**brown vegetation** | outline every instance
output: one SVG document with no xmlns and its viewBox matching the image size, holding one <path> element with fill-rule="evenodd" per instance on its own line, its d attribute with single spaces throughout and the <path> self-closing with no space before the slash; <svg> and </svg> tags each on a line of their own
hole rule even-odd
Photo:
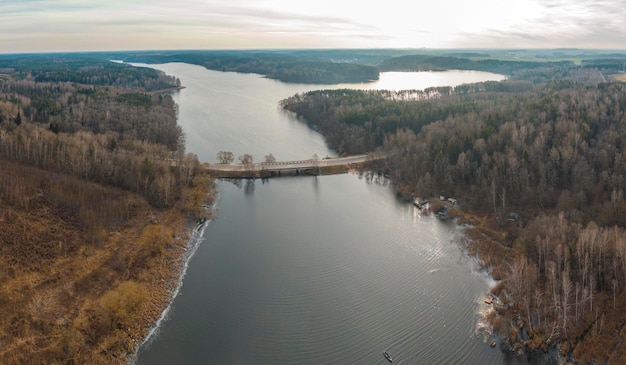
<svg viewBox="0 0 626 365">
<path fill-rule="evenodd" d="M 177 281 L 179 258 L 186 246 L 185 237 L 177 235 L 184 230 L 185 218 L 180 209 L 156 210 L 138 196 L 115 188 L 108 188 L 63 174 L 49 172 L 0 161 L 0 296 L 0 308 L 4 314 L 0 319 L 0 364 L 38 363 L 123 363 L 167 304 L 171 287 Z"/>
<path fill-rule="evenodd" d="M 626 73 L 620 73 L 622 74 L 617 74 L 611 76 L 617 81 L 626 82 Z"/>
<path fill-rule="evenodd" d="M 0 79 L 0 312 L 0 364 L 44 363 L 93 364 L 124 364 L 171 299 L 170 291 L 178 280 L 182 254 L 186 248 L 186 232 L 189 217 L 207 218 L 206 206 L 211 198 L 212 180 L 199 174 L 199 163 L 194 155 L 185 155 L 182 134 L 176 125 L 174 105 L 170 97 L 130 94 L 122 89 L 89 87 L 74 84 L 38 82 L 26 79 Z"/>
</svg>

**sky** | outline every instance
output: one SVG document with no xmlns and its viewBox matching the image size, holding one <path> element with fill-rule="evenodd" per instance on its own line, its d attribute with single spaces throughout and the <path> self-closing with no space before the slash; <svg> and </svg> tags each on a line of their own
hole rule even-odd
<svg viewBox="0 0 626 365">
<path fill-rule="evenodd" d="M 0 53 L 75 51 L 172 49 L 255 49 L 298 48 L 572 48 L 626 49 L 626 5 L 625 0 L 386 0 L 373 1 L 359 0 L 119 0 L 0 0 Z"/>
</svg>

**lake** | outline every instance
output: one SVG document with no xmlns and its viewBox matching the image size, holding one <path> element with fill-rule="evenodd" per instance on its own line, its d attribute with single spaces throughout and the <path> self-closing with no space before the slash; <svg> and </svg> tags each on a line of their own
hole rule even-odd
<svg viewBox="0 0 626 365">
<path fill-rule="evenodd" d="M 528 362 L 489 347 L 477 332 L 490 280 L 463 251 L 458 243 L 464 232 L 454 224 L 421 214 L 414 206 L 396 199 L 391 183 L 382 176 L 351 174 L 315 177 L 289 177 L 266 180 L 220 181 L 216 218 L 197 234 L 199 245 L 190 260 L 179 292 L 158 331 L 140 348 L 136 364 L 386 364 L 382 351 L 389 351 L 396 364 L 524 364 Z M 186 88 L 172 94 L 179 106 L 179 122 L 186 134 L 187 151 L 197 154 L 202 162 L 215 162 L 217 151 L 231 151 L 237 156 L 250 152 L 258 162 L 271 152 L 278 160 L 294 160 L 337 155 L 325 145 L 324 138 L 292 115 L 278 108 L 278 101 L 296 93 L 323 88 L 421 88 L 478 81 L 502 79 L 501 75 L 461 71 L 444 73 L 383 74 L 379 81 L 365 85 L 309 85 L 287 84 L 252 74 L 222 73 L 187 64 L 150 65 L 180 79 Z M 419 84 L 419 79 L 442 80 L 443 84 Z"/>
</svg>

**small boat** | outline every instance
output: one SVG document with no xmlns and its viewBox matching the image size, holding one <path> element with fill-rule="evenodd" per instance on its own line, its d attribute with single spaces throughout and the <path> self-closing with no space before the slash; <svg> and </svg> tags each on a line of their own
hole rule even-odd
<svg viewBox="0 0 626 365">
<path fill-rule="evenodd" d="M 392 358 L 387 351 L 384 351 L 383 354 L 386 359 L 390 362 L 393 362 L 393 359 Z"/>
</svg>

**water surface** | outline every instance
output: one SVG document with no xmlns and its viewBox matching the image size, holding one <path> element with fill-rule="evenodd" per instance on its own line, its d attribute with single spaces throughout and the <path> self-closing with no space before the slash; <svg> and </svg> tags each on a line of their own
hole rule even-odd
<svg viewBox="0 0 626 365">
<path fill-rule="evenodd" d="M 139 351 L 137 364 L 363 364 L 387 363 L 381 353 L 388 350 L 397 364 L 494 364 L 519 361 L 506 358 L 500 350 L 489 348 L 475 332 L 489 282 L 457 244 L 463 232 L 453 224 L 422 215 L 411 205 L 396 199 L 389 182 L 380 176 L 337 175 L 318 177 L 292 177 L 267 180 L 223 181 L 219 183 L 220 198 L 216 218 L 207 228 L 199 248 L 191 260 L 180 293 L 173 303 L 168 318 L 150 341 Z M 320 135 L 289 114 L 277 108 L 278 101 L 295 93 L 330 86 L 292 85 L 262 78 L 258 75 L 217 72 L 186 64 L 153 65 L 180 79 L 187 88 L 173 94 L 179 106 L 179 121 L 186 133 L 188 151 L 198 154 L 202 161 L 214 161 L 217 151 L 226 150 L 237 154 L 252 153 L 258 161 L 265 154 L 272 153 L 279 159 L 304 159 L 313 155 L 334 156 Z M 461 84 L 468 73 L 460 72 L 455 80 Z"/>
</svg>

